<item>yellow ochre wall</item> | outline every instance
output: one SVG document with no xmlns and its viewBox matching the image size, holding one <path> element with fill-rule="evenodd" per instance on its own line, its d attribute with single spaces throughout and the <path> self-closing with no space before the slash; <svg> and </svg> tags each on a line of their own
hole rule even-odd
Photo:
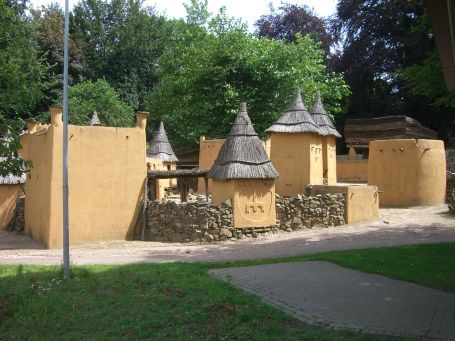
<svg viewBox="0 0 455 341">
<path fill-rule="evenodd" d="M 206 140 L 204 136 L 200 136 L 199 164 L 199 169 L 210 169 L 214 163 L 218 155 L 220 149 L 224 142 L 224 139 L 220 139 Z M 198 178 L 198 193 L 205 193 L 205 183 L 204 178 Z M 208 185 L 209 191 L 211 191 L 212 185 L 212 179 L 208 179 Z"/>
<path fill-rule="evenodd" d="M 69 147 L 69 225 L 70 243 L 74 245 L 84 243 L 111 240 L 126 239 L 132 231 L 139 209 L 146 175 L 145 162 L 145 133 L 146 115 L 138 112 L 136 128 L 124 128 L 79 126 L 68 125 Z M 62 243 L 62 133 L 61 108 L 51 108 L 52 125 L 45 131 L 39 131 L 29 136 L 29 156 L 33 163 L 33 167 L 27 179 L 27 190 L 25 211 L 26 231 L 34 238 L 40 240 L 49 248 L 60 247 Z"/>
<path fill-rule="evenodd" d="M 395 140 L 382 140 L 370 142 L 369 149 L 368 174 L 368 184 L 378 186 L 380 193 L 379 197 L 381 206 L 393 206 L 400 207 L 441 204 L 445 201 L 446 171 L 446 161 L 443 141 L 438 140 L 412 139 L 397 139 Z"/>
<path fill-rule="evenodd" d="M 291 134 L 279 133 L 271 133 L 270 140 L 270 158 L 272 163 L 279 173 L 279 177 L 276 181 L 276 192 L 282 196 L 295 196 L 300 193 L 304 193 L 306 185 L 311 184 L 323 184 L 323 167 L 322 140 L 319 135 L 310 133 L 295 133 Z"/>
<path fill-rule="evenodd" d="M 13 217 L 15 212 L 17 198 L 18 198 L 20 190 L 20 184 L 10 184 L 12 185 L 4 184 L 0 184 L 0 229 L 4 229 L 9 223 Z"/>
<path fill-rule="evenodd" d="M 233 217 L 234 227 L 238 228 L 249 227 L 264 227 L 276 224 L 275 190 L 274 179 L 239 179 L 223 181 L 213 179 L 212 200 L 215 205 L 230 199 L 233 207 Z"/>
<path fill-rule="evenodd" d="M 368 160 L 336 160 L 337 174 L 337 178 L 338 182 L 368 182 Z"/>
<path fill-rule="evenodd" d="M 160 200 L 165 198 L 165 188 L 173 187 L 177 186 L 177 179 L 174 178 L 170 179 L 160 179 L 156 180 L 155 192 L 155 196 L 156 200 Z M 153 158 L 147 157 L 147 168 L 153 170 L 176 170 L 176 163 L 163 162 L 162 160 Z"/>
<path fill-rule="evenodd" d="M 333 136 L 322 136 L 322 145 L 323 167 L 323 178 L 327 178 L 327 185 L 336 185 L 337 181 L 337 175 L 336 152 L 336 138 Z"/>
<path fill-rule="evenodd" d="M 356 185 L 339 185 L 335 186 L 313 186 L 310 195 L 343 193 L 345 197 L 345 222 L 348 224 L 373 220 L 377 220 L 379 217 L 379 203 L 378 190 L 376 186 Z"/>
</svg>

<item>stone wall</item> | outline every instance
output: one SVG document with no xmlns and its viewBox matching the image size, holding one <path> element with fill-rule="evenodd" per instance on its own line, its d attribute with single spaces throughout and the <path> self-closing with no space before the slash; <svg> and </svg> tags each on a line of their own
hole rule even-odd
<svg viewBox="0 0 455 341">
<path fill-rule="evenodd" d="M 21 232 L 24 230 L 25 222 L 25 197 L 19 197 L 16 204 L 16 209 L 13 218 L 7 227 L 8 232 L 9 231 Z"/>
<path fill-rule="evenodd" d="M 453 215 L 455 215 L 455 172 L 447 171 L 447 176 L 446 199 L 448 204 L 449 212 Z"/>
<path fill-rule="evenodd" d="M 276 199 L 277 213 L 277 225 L 280 229 L 288 231 L 305 228 L 311 228 L 317 226 L 327 227 L 332 226 L 336 226 L 345 224 L 344 218 L 345 204 L 345 199 L 343 194 L 331 194 L 319 195 L 311 197 L 307 197 L 299 194 L 297 197 L 281 197 L 277 195 Z"/>
<path fill-rule="evenodd" d="M 318 226 L 323 227 L 337 226 L 344 224 L 344 207 L 345 199 L 342 194 L 329 194 L 310 197 L 302 196 L 287 198 L 276 195 L 277 225 L 257 228 L 247 228 L 237 229 L 233 227 L 233 212 L 230 200 L 217 205 L 198 202 L 177 204 L 173 202 L 150 202 L 147 207 L 147 226 L 145 230 L 145 240 L 169 242 L 209 242 L 241 239 L 245 237 L 251 237 L 255 238 L 260 234 L 274 233 L 279 230 L 290 231 Z"/>
</svg>

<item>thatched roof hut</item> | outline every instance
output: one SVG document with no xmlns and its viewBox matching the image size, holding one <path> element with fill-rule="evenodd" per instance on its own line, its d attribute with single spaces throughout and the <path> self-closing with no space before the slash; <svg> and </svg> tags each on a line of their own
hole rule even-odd
<svg viewBox="0 0 455 341">
<path fill-rule="evenodd" d="M 310 113 L 307 110 L 303 102 L 301 94 L 300 88 L 297 88 L 295 93 L 294 98 L 292 103 L 288 109 L 275 123 L 266 130 L 266 132 L 285 133 L 313 133 L 322 134 L 317 124 L 313 120 Z"/>
<path fill-rule="evenodd" d="M 350 119 L 346 120 L 344 130 L 345 141 L 347 146 L 350 147 L 369 148 L 369 142 L 376 140 L 405 139 L 437 139 L 437 132 L 425 127 L 415 119 L 402 115 L 396 116 L 388 116 L 366 119 Z"/>
<path fill-rule="evenodd" d="M 208 177 L 220 180 L 239 179 L 273 179 L 278 177 L 278 174 L 268 157 L 262 143 L 254 129 L 246 109 L 246 105 L 243 101 L 240 105 L 239 111 L 228 136 L 222 146 L 215 162 L 208 174 Z"/>
<path fill-rule="evenodd" d="M 315 101 L 311 110 L 311 114 L 314 122 L 318 125 L 320 130 L 320 134 L 326 136 L 333 136 L 341 138 L 341 134 L 338 132 L 328 116 L 323 106 L 319 90 L 316 95 Z"/>
<path fill-rule="evenodd" d="M 164 127 L 163 122 L 160 122 L 160 125 L 158 131 L 149 145 L 147 149 L 147 157 L 159 159 L 165 162 L 177 162 L 178 158 L 175 155 L 167 137 Z"/>
</svg>

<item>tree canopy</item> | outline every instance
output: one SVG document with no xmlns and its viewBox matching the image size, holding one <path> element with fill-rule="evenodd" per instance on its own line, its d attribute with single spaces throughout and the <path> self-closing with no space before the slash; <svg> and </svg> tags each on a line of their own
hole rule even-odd
<svg viewBox="0 0 455 341">
<path fill-rule="evenodd" d="M 69 88 L 69 98 L 68 102 L 69 120 L 71 124 L 82 125 L 88 125 L 90 121 L 93 111 L 96 111 L 101 123 L 108 126 L 132 126 L 134 122 L 134 111 L 132 107 L 121 101 L 118 95 L 106 80 L 101 79 L 94 82 L 90 81 L 83 81 Z"/>
<path fill-rule="evenodd" d="M 260 17 L 254 34 L 249 33 L 245 24 L 237 19 L 228 17 L 223 9 L 214 16 L 207 11 L 208 0 L 192 0 L 185 5 L 187 16 L 185 20 L 169 19 L 143 4 L 142 0 L 81 0 L 70 12 L 70 123 L 87 124 L 93 110 L 97 111 L 103 123 L 116 126 L 132 124 L 132 110 L 147 109 L 151 112 L 151 126 L 163 118 L 172 142 L 177 145 L 196 144 L 201 133 L 210 137 L 225 137 L 240 101 L 246 101 L 255 129 L 261 133 L 285 110 L 295 87 L 300 85 L 305 96 L 306 105 L 310 105 L 316 91 L 320 90 L 328 111 L 339 121 L 340 117 L 353 118 L 405 114 L 436 130 L 446 141 L 453 140 L 455 95 L 446 90 L 423 0 L 402 1 L 384 0 L 339 0 L 334 18 L 321 18 L 307 7 L 285 3 Z M 8 131 L 19 131 L 24 119 L 48 117 L 47 108 L 61 98 L 63 62 L 63 11 L 57 4 L 36 8 L 27 8 L 27 0 L 0 0 L 0 137 Z M 10 143 L 11 148 L 1 152 L 13 156 L 15 143 Z"/>
<path fill-rule="evenodd" d="M 330 52 L 330 47 L 333 43 L 334 39 L 329 29 L 329 20 L 319 17 L 306 5 L 301 6 L 287 3 L 282 3 L 278 10 L 270 6 L 270 14 L 262 15 L 255 25 L 257 28 L 257 34 L 262 37 L 266 37 L 272 39 L 281 39 L 292 42 L 296 40 L 296 34 L 299 33 L 303 36 L 309 34 L 316 40 L 321 42 L 326 54 Z"/>
<path fill-rule="evenodd" d="M 311 105 L 316 91 L 320 90 L 329 111 L 333 114 L 341 111 L 340 100 L 348 94 L 348 89 L 340 75 L 328 72 L 323 62 L 323 51 L 319 43 L 309 36 L 297 35 L 294 43 L 266 38 L 256 38 L 249 34 L 242 23 L 226 16 L 223 10 L 205 23 L 198 21 L 191 26 L 181 21 L 175 22 L 175 29 L 172 36 L 172 43 L 158 61 L 158 75 L 161 83 L 154 87 L 149 97 L 148 107 L 155 117 L 165 121 L 170 138 L 178 145 L 198 143 L 199 135 L 206 135 L 211 138 L 220 138 L 227 135 L 240 101 L 246 101 L 251 118 L 257 132 L 262 132 L 278 118 L 289 102 L 297 85 L 302 88 L 307 106 Z"/>
<path fill-rule="evenodd" d="M 47 70 L 38 55 L 32 26 L 24 16 L 15 10 L 17 7 L 8 5 L 6 0 L 0 0 L 0 101 L 0 114 L 11 118 L 18 117 L 27 117 L 36 104 L 43 98 L 47 84 L 43 82 L 44 76 Z"/>
</svg>

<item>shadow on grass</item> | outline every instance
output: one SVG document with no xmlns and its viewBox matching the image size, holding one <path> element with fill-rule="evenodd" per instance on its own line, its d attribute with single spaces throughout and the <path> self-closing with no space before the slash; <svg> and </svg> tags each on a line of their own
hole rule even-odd
<svg viewBox="0 0 455 341">
<path fill-rule="evenodd" d="M 322 327 L 310 326 L 264 304 L 256 297 L 246 294 L 232 286 L 209 276 L 206 271 L 215 265 L 171 263 L 166 264 L 115 266 L 80 266 L 72 268 L 72 280 L 63 281 L 60 266 L 0 266 L 0 333 L 6 339 L 27 339 L 32 338 L 55 339 L 61 338 L 78 340 L 82 338 L 101 339 L 121 338 L 184 339 L 304 339 L 349 339 L 370 340 L 373 336 L 347 331 L 335 331 Z"/>
</svg>

